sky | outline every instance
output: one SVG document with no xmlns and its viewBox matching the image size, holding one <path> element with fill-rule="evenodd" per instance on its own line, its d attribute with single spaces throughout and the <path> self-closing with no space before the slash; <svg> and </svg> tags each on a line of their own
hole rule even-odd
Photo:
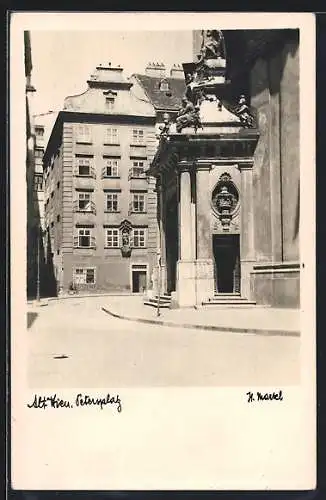
<svg viewBox="0 0 326 500">
<path fill-rule="evenodd" d="M 192 61 L 192 31 L 119 31 L 31 31 L 32 61 L 33 65 L 32 76 L 32 82 L 36 90 L 34 97 L 34 114 L 45 113 L 50 110 L 59 111 L 63 106 L 63 101 L 66 96 L 82 93 L 88 88 L 86 81 L 93 72 L 98 64 L 111 62 L 112 66 L 119 65 L 124 68 L 124 74 L 126 78 L 133 73 L 144 73 L 147 62 L 163 62 L 169 71 L 173 64 L 179 64 Z"/>
</svg>

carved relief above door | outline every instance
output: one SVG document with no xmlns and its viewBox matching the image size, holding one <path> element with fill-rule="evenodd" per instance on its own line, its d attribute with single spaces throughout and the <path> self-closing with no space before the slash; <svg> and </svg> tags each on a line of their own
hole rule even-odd
<svg viewBox="0 0 326 500">
<path fill-rule="evenodd" d="M 238 232 L 239 228 L 238 220 L 239 206 L 239 192 L 229 173 L 224 172 L 219 178 L 217 183 L 214 188 L 212 194 L 212 207 L 215 218 L 213 226 L 213 230 L 217 232 Z"/>
</svg>

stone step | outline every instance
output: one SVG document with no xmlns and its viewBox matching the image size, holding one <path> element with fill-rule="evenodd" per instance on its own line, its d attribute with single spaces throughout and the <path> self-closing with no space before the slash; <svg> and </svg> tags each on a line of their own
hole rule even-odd
<svg viewBox="0 0 326 500">
<path fill-rule="evenodd" d="M 145 299 L 145 301 L 156 305 L 159 303 L 161 304 L 159 305 L 165 304 L 170 305 L 171 303 L 171 301 L 163 300 L 158 301 L 157 299 Z"/>
<path fill-rule="evenodd" d="M 162 300 L 162 299 L 171 301 L 171 296 L 166 294 L 162 294 L 161 296 L 160 294 L 160 300 Z M 158 299 L 158 295 L 157 295 L 153 298 Z"/>
<path fill-rule="evenodd" d="M 148 300 L 146 300 L 144 301 L 144 305 L 146 305 L 151 306 L 157 308 L 158 306 L 158 301 L 156 301 L 152 299 Z M 162 308 L 170 308 L 170 302 L 161 302 L 160 300 L 159 307 Z"/>
<path fill-rule="evenodd" d="M 245 307 L 251 307 L 256 305 L 256 301 L 250 301 L 247 299 L 242 298 L 240 299 L 236 298 L 232 299 L 230 298 L 226 299 L 226 298 L 221 299 L 217 298 L 213 298 L 203 302 L 202 303 L 203 306 L 219 306 L 226 307 L 230 306 Z"/>
<path fill-rule="evenodd" d="M 239 295 L 225 294 L 217 294 L 207 300 L 210 301 L 232 301 L 243 302 L 248 301 L 248 299 Z"/>
</svg>

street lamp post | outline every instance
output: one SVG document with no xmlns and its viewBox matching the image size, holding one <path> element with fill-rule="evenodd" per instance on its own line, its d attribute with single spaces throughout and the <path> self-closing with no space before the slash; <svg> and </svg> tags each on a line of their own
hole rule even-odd
<svg viewBox="0 0 326 500">
<path fill-rule="evenodd" d="M 39 303 L 40 299 L 40 229 L 38 226 L 37 235 L 37 271 L 36 290 L 36 299 Z"/>
<path fill-rule="evenodd" d="M 158 256 L 158 294 L 157 311 L 157 316 L 160 316 L 160 306 L 161 288 L 161 258 L 159 253 Z"/>
</svg>

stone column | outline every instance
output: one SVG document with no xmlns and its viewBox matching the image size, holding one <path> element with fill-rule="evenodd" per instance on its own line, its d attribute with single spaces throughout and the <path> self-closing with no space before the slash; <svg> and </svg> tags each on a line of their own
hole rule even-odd
<svg viewBox="0 0 326 500">
<path fill-rule="evenodd" d="M 209 182 L 209 172 L 212 165 L 206 164 L 197 164 L 196 169 L 196 245 L 197 249 L 196 256 L 196 303 L 200 304 L 205 301 L 214 296 L 214 268 L 212 256 L 211 212 Z"/>
<path fill-rule="evenodd" d="M 191 198 L 191 175 L 187 166 L 182 166 L 180 170 L 179 179 L 179 221 L 178 225 L 179 229 L 179 259 L 177 265 L 177 302 L 180 307 L 192 306 L 196 304 L 195 285 L 195 267 L 192 229 L 193 229 L 192 219 Z"/>
<path fill-rule="evenodd" d="M 157 222 L 156 226 L 157 236 L 157 261 L 154 269 L 153 278 L 153 294 L 157 295 L 159 291 L 162 295 L 166 290 L 166 248 L 165 225 L 165 211 L 164 188 L 162 184 L 161 176 L 156 181 L 157 203 Z"/>
<path fill-rule="evenodd" d="M 248 163 L 239 166 L 241 173 L 241 222 L 240 245 L 241 269 L 241 295 L 246 298 L 251 299 L 250 275 L 255 261 L 254 225 L 253 191 L 253 180 L 252 163 Z"/>
</svg>

